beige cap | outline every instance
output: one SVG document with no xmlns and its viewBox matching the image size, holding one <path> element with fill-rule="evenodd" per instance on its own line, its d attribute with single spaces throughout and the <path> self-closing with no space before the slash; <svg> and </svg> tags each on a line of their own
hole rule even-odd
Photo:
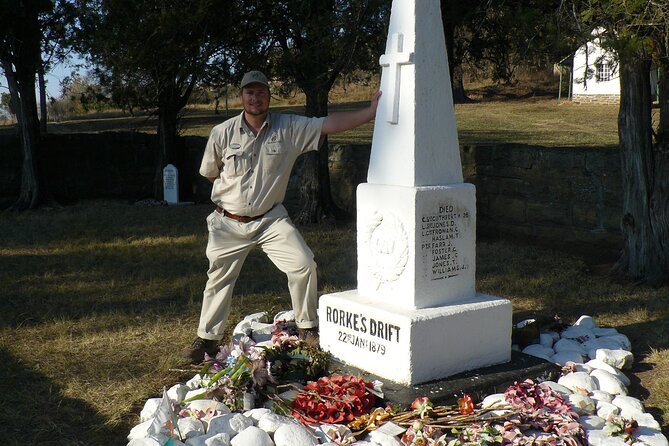
<svg viewBox="0 0 669 446">
<path fill-rule="evenodd" d="M 240 88 L 243 88 L 248 85 L 254 83 L 259 83 L 268 87 L 269 89 L 269 84 L 266 76 L 262 72 L 254 70 L 255 71 L 250 71 L 244 74 L 241 83 Z"/>
</svg>

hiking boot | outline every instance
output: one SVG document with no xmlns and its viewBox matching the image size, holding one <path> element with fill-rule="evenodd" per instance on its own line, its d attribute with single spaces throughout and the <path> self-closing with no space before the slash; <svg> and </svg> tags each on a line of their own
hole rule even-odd
<svg viewBox="0 0 669 446">
<path fill-rule="evenodd" d="M 317 326 L 312 328 L 298 328 L 298 338 L 302 341 L 311 346 L 315 347 L 319 347 L 320 341 L 319 334 L 319 330 Z"/>
<path fill-rule="evenodd" d="M 204 360 L 205 352 L 211 356 L 214 356 L 217 352 L 219 348 L 219 340 L 209 340 L 198 337 L 192 342 L 191 346 L 182 351 L 182 356 L 193 364 L 201 364 Z"/>
</svg>

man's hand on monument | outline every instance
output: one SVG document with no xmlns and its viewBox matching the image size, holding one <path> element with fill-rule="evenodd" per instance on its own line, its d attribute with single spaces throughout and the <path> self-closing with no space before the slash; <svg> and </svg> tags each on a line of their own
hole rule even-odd
<svg viewBox="0 0 669 446">
<path fill-rule="evenodd" d="M 371 100 L 370 106 L 360 110 L 343 112 L 336 112 L 327 116 L 321 130 L 321 134 L 326 135 L 350 130 L 370 121 L 375 117 L 379 99 L 381 95 L 381 91 L 377 91 Z"/>
<path fill-rule="evenodd" d="M 378 90 L 374 95 L 371 100 L 370 107 L 374 112 L 374 116 L 376 113 L 376 111 L 378 107 L 378 102 L 380 98 L 382 95 L 382 91 Z"/>
</svg>

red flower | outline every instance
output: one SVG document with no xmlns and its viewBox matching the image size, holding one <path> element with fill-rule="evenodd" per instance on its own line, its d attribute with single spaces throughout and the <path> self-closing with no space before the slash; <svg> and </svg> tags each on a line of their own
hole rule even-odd
<svg viewBox="0 0 669 446">
<path fill-rule="evenodd" d="M 426 397 L 419 397 L 414 400 L 411 406 L 415 413 L 419 414 L 422 419 L 433 407 L 432 402 Z"/>
<path fill-rule="evenodd" d="M 370 410 L 376 401 L 376 397 L 367 390 L 372 385 L 357 377 L 335 375 L 331 377 L 323 377 L 316 381 L 307 384 L 292 403 L 292 415 L 306 424 L 311 424 L 320 422 L 337 423 L 348 422 Z"/>
<path fill-rule="evenodd" d="M 464 393 L 463 397 L 458 399 L 459 410 L 461 414 L 466 415 L 470 415 L 474 413 L 474 404 L 472 399 L 470 395 Z"/>
</svg>

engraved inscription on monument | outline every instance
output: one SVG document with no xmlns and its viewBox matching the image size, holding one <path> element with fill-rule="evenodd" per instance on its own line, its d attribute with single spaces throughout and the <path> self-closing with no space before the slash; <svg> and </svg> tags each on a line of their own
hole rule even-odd
<svg viewBox="0 0 669 446">
<path fill-rule="evenodd" d="M 471 226 L 471 216 L 468 210 L 464 209 L 453 203 L 445 203 L 438 206 L 433 213 L 429 213 L 420 217 L 420 240 L 421 252 L 426 268 L 426 274 L 433 280 L 446 279 L 457 276 L 470 268 L 470 259 L 463 258 L 460 241 L 464 239 Z"/>
</svg>

